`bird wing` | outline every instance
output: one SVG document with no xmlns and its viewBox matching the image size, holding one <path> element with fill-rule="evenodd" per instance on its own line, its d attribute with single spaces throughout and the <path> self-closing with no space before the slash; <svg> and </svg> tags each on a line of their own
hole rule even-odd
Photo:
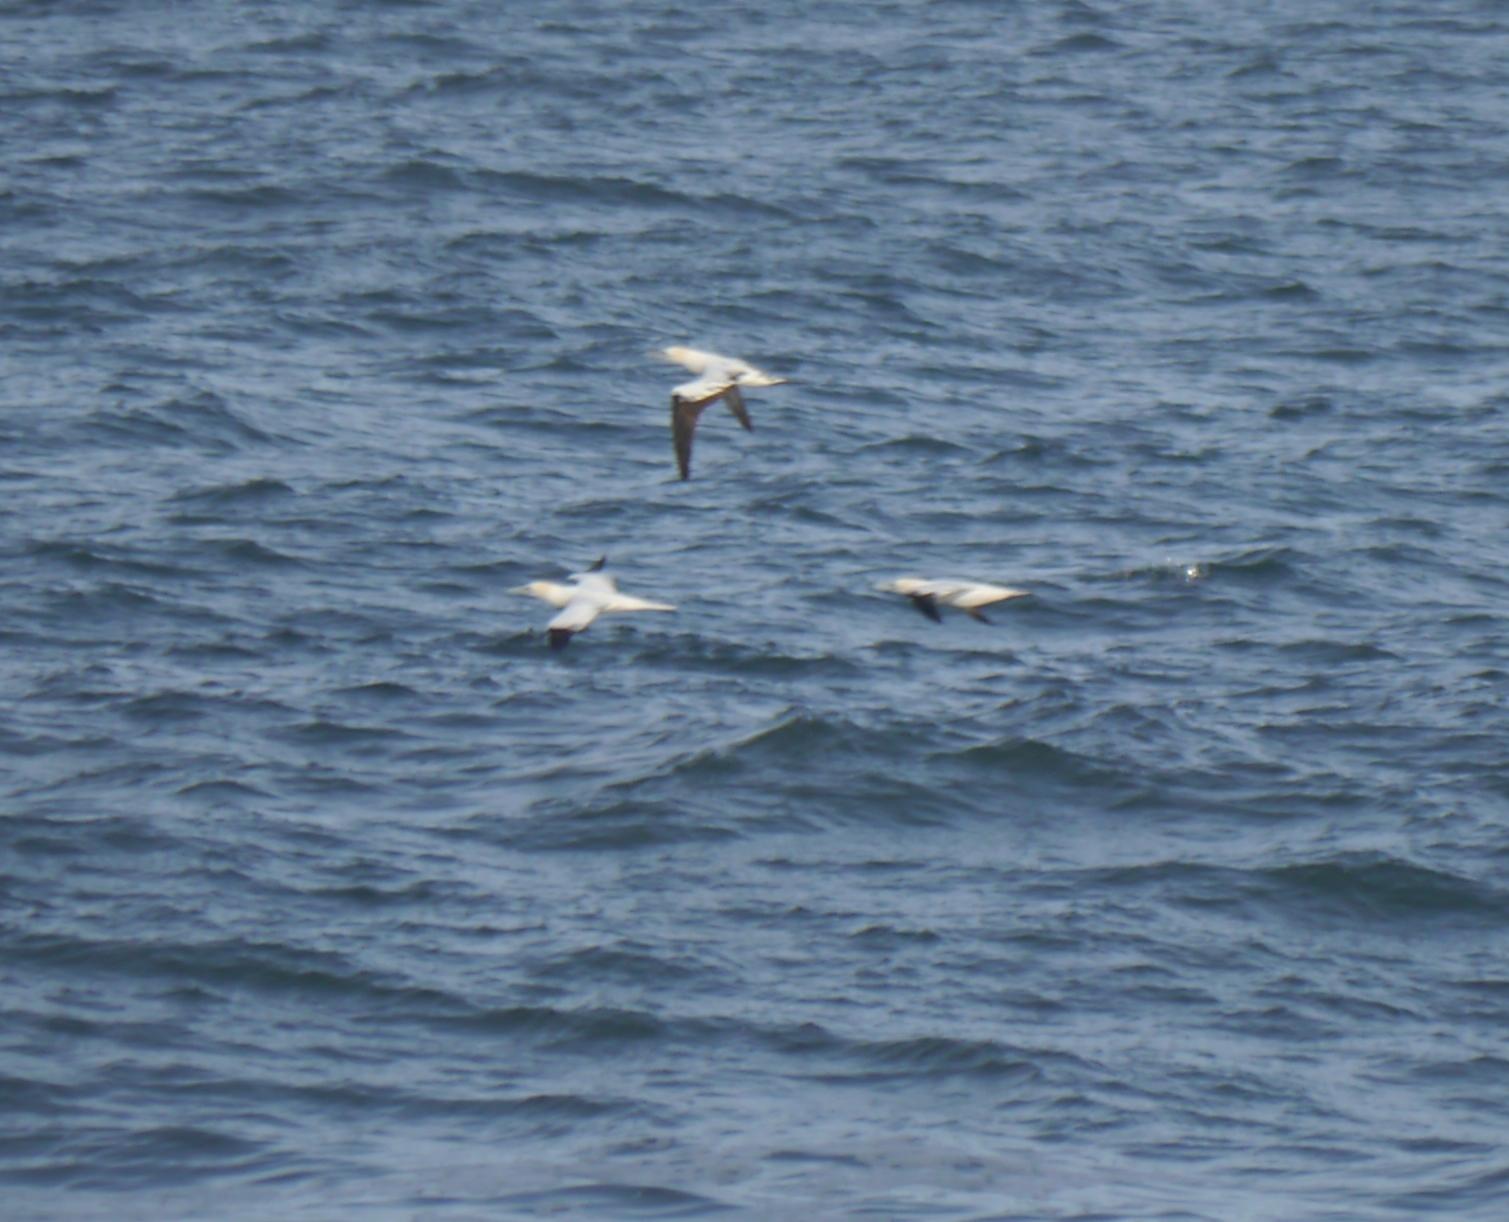
<svg viewBox="0 0 1509 1222">
<path fill-rule="evenodd" d="M 733 385 L 728 388 L 725 398 L 726 403 L 732 413 L 746 431 L 753 431 L 753 425 L 742 395 L 737 385 Z"/>
<path fill-rule="evenodd" d="M 576 590 L 581 593 L 589 594 L 600 601 L 607 601 L 617 592 L 616 580 L 612 575 L 599 571 L 595 568 L 578 576 Z"/>
<path fill-rule="evenodd" d="M 993 603 L 1027 595 L 1028 591 L 985 584 L 965 585 L 950 600 L 954 606 L 965 609 L 989 605 Z"/>
<path fill-rule="evenodd" d="M 582 592 L 573 597 L 556 616 L 551 619 L 547 625 L 553 636 L 559 632 L 573 633 L 583 631 L 594 621 L 603 609 L 603 600 L 589 592 Z"/>
<path fill-rule="evenodd" d="M 696 379 L 678 385 L 672 389 L 673 398 L 702 405 L 711 402 L 734 386 L 734 380 L 720 369 L 706 372 Z"/>
<path fill-rule="evenodd" d="M 726 368 L 740 385 L 748 387 L 765 387 L 786 384 L 790 379 L 773 376 L 755 368 L 742 361 L 731 361 Z"/>
<path fill-rule="evenodd" d="M 729 364 L 729 359 L 713 353 L 681 346 L 671 346 L 662 350 L 662 354 L 665 358 L 686 368 L 692 372 L 700 374 L 712 366 Z"/>
<path fill-rule="evenodd" d="M 705 376 L 715 376 L 750 387 L 770 386 L 784 384 L 788 379 L 772 376 L 756 368 L 743 360 L 709 352 L 680 346 L 672 346 L 662 350 L 661 355 L 697 374 Z"/>
<path fill-rule="evenodd" d="M 910 597 L 925 597 L 949 603 L 953 602 L 953 597 L 961 587 L 961 583 L 945 580 L 904 578 L 896 581 L 892 588 Z"/>
<path fill-rule="evenodd" d="M 705 405 L 672 397 L 671 419 L 674 449 L 681 479 L 686 481 L 689 477 L 693 442 L 696 426 Z"/>
<path fill-rule="evenodd" d="M 689 478 L 694 433 L 701 415 L 706 406 L 731 389 L 731 383 L 704 378 L 676 388 L 672 396 L 671 410 L 673 442 L 680 475 L 683 480 Z"/>
<path fill-rule="evenodd" d="M 942 623 L 942 617 L 938 607 L 936 599 L 933 595 L 924 593 L 913 593 L 908 596 L 914 607 L 921 613 L 935 622 Z"/>
<path fill-rule="evenodd" d="M 674 605 L 656 602 L 617 593 L 602 610 L 610 612 L 645 611 L 673 611 L 677 609 Z"/>
</svg>

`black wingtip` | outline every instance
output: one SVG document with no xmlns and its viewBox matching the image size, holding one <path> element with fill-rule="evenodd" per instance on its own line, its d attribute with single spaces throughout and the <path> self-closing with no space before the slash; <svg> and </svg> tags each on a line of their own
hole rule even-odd
<svg viewBox="0 0 1509 1222">
<path fill-rule="evenodd" d="M 606 562 L 606 556 L 602 555 L 591 565 L 584 571 L 591 572 L 601 571 L 604 567 Z"/>
<path fill-rule="evenodd" d="M 550 646 L 552 650 L 562 650 L 569 644 L 573 633 L 570 629 L 549 629 Z"/>
<path fill-rule="evenodd" d="M 914 607 L 925 616 L 936 623 L 942 623 L 942 617 L 935 600 L 931 595 L 913 595 L 909 596 Z"/>
<path fill-rule="evenodd" d="M 976 621 L 988 624 L 994 623 L 981 611 L 972 609 L 969 613 Z"/>
</svg>

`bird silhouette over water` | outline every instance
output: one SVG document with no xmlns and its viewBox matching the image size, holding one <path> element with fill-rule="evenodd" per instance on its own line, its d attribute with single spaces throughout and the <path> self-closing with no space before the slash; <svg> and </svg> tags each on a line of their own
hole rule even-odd
<svg viewBox="0 0 1509 1222">
<path fill-rule="evenodd" d="M 547 625 L 552 650 L 563 649 L 575 634 L 585 630 L 604 612 L 675 611 L 674 605 L 649 601 L 619 593 L 615 578 L 603 572 L 607 557 L 602 557 L 585 571 L 570 576 L 570 585 L 540 579 L 514 588 L 510 592 L 532 596 L 562 609 Z"/>
<path fill-rule="evenodd" d="M 705 408 L 720 399 L 724 400 L 732 413 L 747 432 L 754 429 L 742 393 L 744 389 L 784 384 L 789 380 L 769 375 L 741 360 L 686 347 L 672 346 L 662 350 L 661 355 L 700 376 L 673 388 L 671 399 L 671 419 L 673 443 L 681 479 L 689 479 L 693 443 L 696 427 Z"/>
<path fill-rule="evenodd" d="M 940 604 L 962 610 L 978 621 L 990 623 L 981 608 L 995 603 L 1026 596 L 1028 591 L 972 581 L 903 577 L 884 582 L 877 588 L 906 596 L 919 612 L 935 622 L 942 622 Z"/>
</svg>

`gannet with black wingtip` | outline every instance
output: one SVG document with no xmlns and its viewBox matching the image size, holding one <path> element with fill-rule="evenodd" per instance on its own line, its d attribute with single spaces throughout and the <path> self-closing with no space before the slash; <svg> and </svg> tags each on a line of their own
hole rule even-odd
<svg viewBox="0 0 1509 1222">
<path fill-rule="evenodd" d="M 907 597 L 920 613 L 936 622 L 942 622 L 940 604 L 954 607 L 964 611 L 978 621 L 989 623 L 981 608 L 995 603 L 1026 596 L 1028 591 L 984 583 L 958 580 L 933 580 L 905 577 L 881 583 L 878 588 L 884 591 L 898 593 Z"/>
<path fill-rule="evenodd" d="M 648 601 L 619 593 L 615 579 L 603 572 L 606 557 L 602 557 L 584 572 L 570 575 L 571 584 L 540 580 L 512 588 L 510 592 L 532 596 L 562 609 L 547 625 L 552 649 L 564 649 L 574 634 L 586 630 L 602 612 L 675 611 L 674 605 Z"/>
<path fill-rule="evenodd" d="M 718 399 L 723 398 L 733 414 L 746 431 L 752 431 L 753 426 L 742 395 L 742 389 L 785 384 L 788 379 L 771 376 L 741 360 L 682 346 L 672 346 L 662 350 L 661 355 L 700 376 L 673 388 L 671 400 L 671 417 L 674 449 L 682 481 L 689 478 L 694 433 L 703 410 Z"/>
</svg>

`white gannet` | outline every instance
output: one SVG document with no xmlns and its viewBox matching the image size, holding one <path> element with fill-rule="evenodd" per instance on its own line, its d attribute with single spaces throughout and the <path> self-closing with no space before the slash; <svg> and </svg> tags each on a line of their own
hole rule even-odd
<svg viewBox="0 0 1509 1222">
<path fill-rule="evenodd" d="M 563 649 L 575 633 L 585 630 L 602 612 L 675 611 L 674 605 L 648 601 L 619 593 L 614 578 L 602 572 L 607 557 L 602 557 L 584 572 L 570 575 L 571 585 L 539 580 L 512 588 L 510 592 L 532 596 L 562 609 L 547 625 L 552 649 Z"/>
<path fill-rule="evenodd" d="M 991 604 L 1028 595 L 1028 591 L 984 583 L 958 580 L 933 580 L 905 577 L 881 583 L 878 588 L 884 591 L 898 593 L 908 597 L 919 612 L 936 622 L 942 622 L 939 604 L 955 607 L 964 611 L 976 620 L 989 623 L 981 608 Z"/>
<path fill-rule="evenodd" d="M 741 393 L 743 388 L 762 387 L 784 384 L 788 379 L 768 375 L 741 360 L 681 346 L 672 346 L 662 350 L 661 355 L 700 376 L 674 388 L 671 397 L 671 418 L 674 448 L 681 478 L 689 478 L 694 433 L 703 410 L 721 397 L 745 430 L 752 431 L 753 426 Z"/>
</svg>

